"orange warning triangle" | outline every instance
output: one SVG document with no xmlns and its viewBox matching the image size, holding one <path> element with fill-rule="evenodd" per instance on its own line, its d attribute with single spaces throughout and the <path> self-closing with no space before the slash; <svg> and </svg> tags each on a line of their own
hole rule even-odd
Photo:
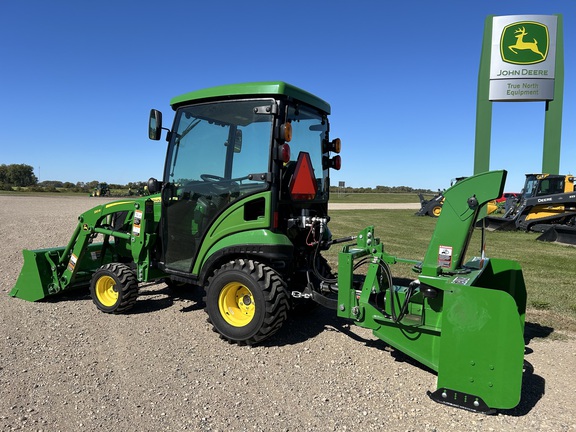
<svg viewBox="0 0 576 432">
<path fill-rule="evenodd" d="M 317 191 L 317 185 L 309 153 L 305 152 L 300 152 L 298 158 L 294 173 L 290 183 L 290 193 L 293 200 L 310 200 L 315 198 Z"/>
</svg>

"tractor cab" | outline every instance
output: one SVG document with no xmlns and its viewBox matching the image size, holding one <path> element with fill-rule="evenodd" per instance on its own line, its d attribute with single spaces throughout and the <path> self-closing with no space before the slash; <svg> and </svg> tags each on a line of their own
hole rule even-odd
<svg viewBox="0 0 576 432">
<path fill-rule="evenodd" d="M 339 151 L 339 143 L 329 142 L 328 103 L 287 83 L 276 82 L 225 86 L 189 93 L 171 100 L 175 114 L 172 129 L 167 133 L 168 148 L 162 184 L 151 184 L 153 190 L 161 187 L 162 214 L 160 232 L 163 270 L 178 277 L 196 277 L 215 263 L 204 266 L 209 256 L 216 260 L 212 251 L 217 250 L 220 257 L 237 254 L 238 245 L 249 244 L 276 267 L 284 267 L 293 260 L 295 243 L 311 217 L 327 218 L 327 205 L 329 194 L 329 168 L 340 168 L 339 156 L 330 159 L 329 151 Z M 159 140 L 162 127 L 162 114 L 152 109 L 149 124 L 149 138 Z M 267 232 L 290 237 L 290 243 L 284 238 L 269 244 Z"/>
</svg>

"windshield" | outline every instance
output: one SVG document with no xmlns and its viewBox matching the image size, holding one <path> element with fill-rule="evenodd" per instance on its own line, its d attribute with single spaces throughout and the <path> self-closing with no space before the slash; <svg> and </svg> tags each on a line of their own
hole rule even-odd
<svg viewBox="0 0 576 432">
<path fill-rule="evenodd" d="M 291 149 L 291 160 L 296 161 L 300 152 L 306 152 L 309 154 L 318 188 L 317 199 L 323 198 L 327 191 L 328 185 L 327 181 L 328 171 L 323 169 L 323 161 L 322 144 L 324 140 L 328 140 L 328 122 L 326 117 L 310 109 L 303 107 L 288 107 L 287 121 L 291 123 L 292 129 L 292 140 L 289 144 Z"/>
<path fill-rule="evenodd" d="M 536 196 L 543 196 L 563 193 L 565 188 L 565 178 L 562 176 L 552 176 L 538 180 L 537 176 L 528 176 L 525 185 L 525 198 L 528 198 Z"/>
<path fill-rule="evenodd" d="M 251 174 L 268 173 L 269 150 L 272 130 L 272 114 L 255 114 L 257 107 L 273 104 L 272 100 L 255 100 L 253 101 L 236 101 L 197 105 L 181 108 L 177 111 L 168 155 L 164 181 L 178 186 L 197 181 L 210 181 L 233 180 L 242 185 L 240 192 L 248 192 L 267 187 L 261 176 L 253 176 L 254 180 L 247 178 Z"/>
<path fill-rule="evenodd" d="M 537 184 L 537 180 L 535 176 L 528 176 L 525 183 L 524 190 L 524 197 L 527 198 L 534 196 L 535 190 L 535 188 Z"/>
</svg>

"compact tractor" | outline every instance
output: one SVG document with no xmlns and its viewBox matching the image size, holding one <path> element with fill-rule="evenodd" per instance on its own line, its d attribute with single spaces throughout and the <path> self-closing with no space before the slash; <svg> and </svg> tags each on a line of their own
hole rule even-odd
<svg viewBox="0 0 576 432">
<path fill-rule="evenodd" d="M 494 171 L 463 179 L 444 193 L 444 205 L 423 261 L 404 259 L 387 253 L 372 226 L 362 229 L 357 236 L 335 239 L 328 228 L 329 170 L 340 168 L 340 139 L 329 139 L 330 105 L 318 97 L 284 82 L 266 82 L 216 87 L 184 94 L 170 100 L 175 114 L 171 130 L 163 127 L 161 111 L 151 110 L 148 137 L 157 141 L 165 128 L 168 142 L 163 180 L 149 180 L 150 196 L 104 203 L 80 215 L 75 232 L 66 247 L 24 251 L 24 267 L 10 295 L 34 302 L 72 288 L 88 288 L 96 307 L 106 313 L 128 312 L 137 301 L 139 283 L 161 281 L 181 287 L 204 287 L 205 310 L 210 323 L 222 338 L 232 343 L 254 345 L 277 333 L 297 303 L 317 303 L 334 310 L 337 316 L 373 331 L 373 335 L 437 372 L 437 389 L 429 395 L 439 402 L 481 412 L 512 408 L 519 403 L 523 371 L 526 292 L 521 269 L 515 261 L 486 258 L 479 247 L 479 255 L 467 257 L 467 250 L 481 207 L 502 195 L 506 171 Z M 413 268 L 413 278 L 403 281 L 392 276 L 391 265 L 404 262 Z M 336 272 L 331 269 L 322 252 L 341 243 Z"/>
</svg>

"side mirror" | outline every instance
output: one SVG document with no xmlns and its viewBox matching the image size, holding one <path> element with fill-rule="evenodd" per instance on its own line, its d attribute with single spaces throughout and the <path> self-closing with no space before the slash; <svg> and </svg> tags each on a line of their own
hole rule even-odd
<svg viewBox="0 0 576 432">
<path fill-rule="evenodd" d="M 162 113 L 155 109 L 151 109 L 150 113 L 149 122 L 149 129 L 148 131 L 149 139 L 154 140 L 159 140 L 161 136 L 162 126 Z"/>
<path fill-rule="evenodd" d="M 162 182 L 160 182 L 156 179 L 154 178 L 150 178 L 147 183 L 147 187 L 150 194 L 154 194 L 160 192 L 160 191 L 162 187 Z"/>
</svg>

